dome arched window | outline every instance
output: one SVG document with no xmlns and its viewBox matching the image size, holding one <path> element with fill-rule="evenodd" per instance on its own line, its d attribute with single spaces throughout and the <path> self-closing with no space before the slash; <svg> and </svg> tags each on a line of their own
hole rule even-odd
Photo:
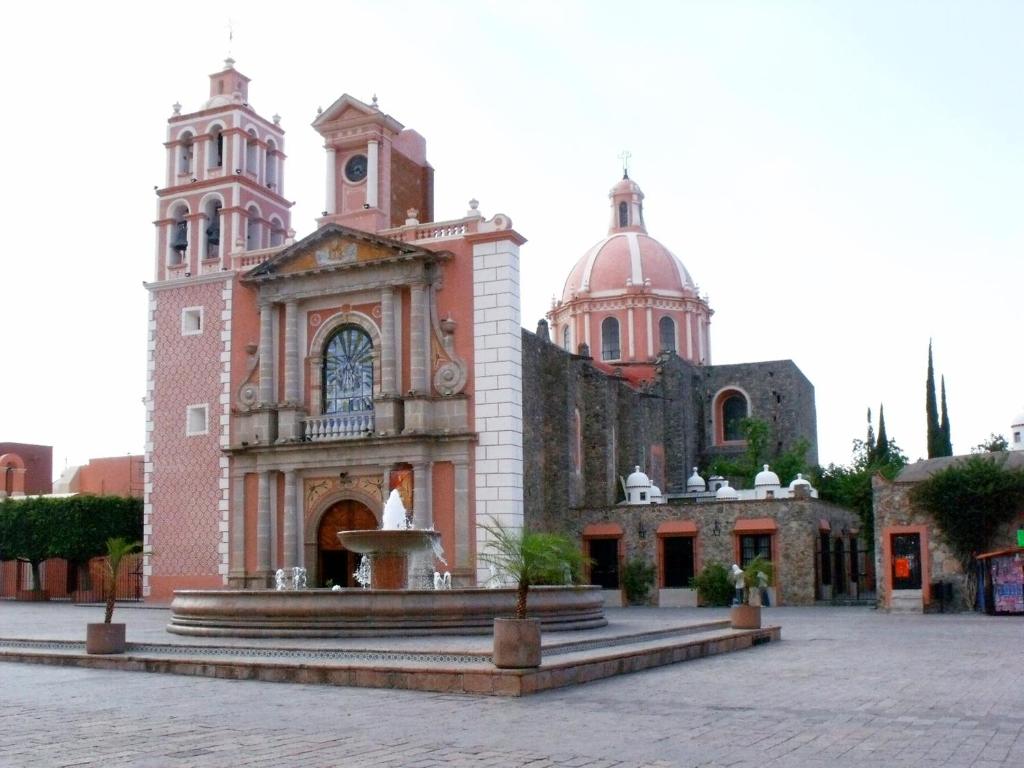
<svg viewBox="0 0 1024 768">
<path fill-rule="evenodd" d="M 571 336 L 570 329 L 569 325 L 564 325 L 562 332 L 562 343 L 563 349 L 567 351 L 571 351 Z"/>
<path fill-rule="evenodd" d="M 619 227 L 625 227 L 629 225 L 629 215 L 627 203 L 624 201 L 619 203 L 618 211 Z"/>
<path fill-rule="evenodd" d="M 607 361 L 621 359 L 621 354 L 619 327 L 619 323 L 617 319 L 613 317 L 606 317 L 602 323 L 602 359 Z"/>
<path fill-rule="evenodd" d="M 373 413 L 373 344 L 369 335 L 358 326 L 346 325 L 330 336 L 325 347 L 322 370 L 323 414 Z"/>
<path fill-rule="evenodd" d="M 677 348 L 675 338 L 675 323 L 671 317 L 667 316 L 663 316 L 659 322 L 659 332 L 660 350 L 675 352 Z"/>
</svg>

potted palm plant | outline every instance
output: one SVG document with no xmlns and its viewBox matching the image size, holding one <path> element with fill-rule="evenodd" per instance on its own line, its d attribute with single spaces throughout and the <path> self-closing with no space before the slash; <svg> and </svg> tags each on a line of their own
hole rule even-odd
<svg viewBox="0 0 1024 768">
<path fill-rule="evenodd" d="M 105 603 L 104 623 L 87 623 L 86 654 L 104 654 L 123 653 L 125 649 L 125 623 L 111 623 L 115 604 L 118 574 L 125 558 L 130 555 L 140 551 L 142 546 L 140 542 L 130 542 L 122 537 L 107 539 L 106 576 L 104 587 Z"/>
<path fill-rule="evenodd" d="M 735 629 L 759 629 L 761 625 L 761 612 L 762 602 L 760 598 L 760 591 L 763 586 L 771 582 L 773 575 L 773 564 L 759 555 L 749 562 L 746 568 L 741 571 L 735 565 L 733 574 L 736 579 L 737 592 L 741 595 L 739 601 L 732 606 L 730 613 L 731 626 Z"/>
<path fill-rule="evenodd" d="M 575 543 L 564 535 L 507 528 L 493 521 L 490 525 L 480 525 L 490 536 L 479 557 L 481 561 L 494 567 L 498 573 L 516 586 L 516 601 L 514 618 L 499 617 L 494 620 L 493 664 L 500 668 L 526 668 L 539 666 L 541 661 L 541 620 L 527 616 L 527 601 L 531 586 L 545 584 L 571 584 L 578 581 L 584 560 L 581 552 Z"/>
</svg>

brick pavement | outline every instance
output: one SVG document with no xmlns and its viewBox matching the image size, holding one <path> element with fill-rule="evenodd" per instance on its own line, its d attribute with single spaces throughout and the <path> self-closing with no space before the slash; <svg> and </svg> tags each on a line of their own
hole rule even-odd
<svg viewBox="0 0 1024 768">
<path fill-rule="evenodd" d="M 85 765 L 176 766 L 367 766 L 531 766 L 639 768 L 643 766 L 836 766 L 854 768 L 938 766 L 983 768 L 1024 766 L 1024 619 L 972 616 L 891 616 L 864 609 L 779 608 L 770 617 L 784 626 L 783 643 L 514 700 L 394 691 L 333 688 L 0 664 L 0 766 L 15 768 Z"/>
</svg>

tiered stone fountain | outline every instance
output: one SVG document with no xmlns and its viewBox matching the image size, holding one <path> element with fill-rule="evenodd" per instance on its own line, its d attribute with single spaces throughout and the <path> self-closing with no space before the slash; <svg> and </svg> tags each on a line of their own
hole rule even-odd
<svg viewBox="0 0 1024 768">
<path fill-rule="evenodd" d="M 371 559 L 369 588 L 342 589 L 242 590 L 177 590 L 171 604 L 171 619 L 167 629 L 172 633 L 196 636 L 272 637 L 301 637 L 457 634 L 491 634 L 494 618 L 515 615 L 516 590 L 511 588 L 476 588 L 432 589 L 430 579 L 410 578 L 418 559 L 433 562 L 433 557 L 417 557 L 417 553 L 440 553 L 440 532 L 408 528 L 406 512 L 395 490 L 384 509 L 382 529 L 338 532 L 344 546 Z M 601 589 L 595 586 L 541 586 L 530 589 L 529 613 L 540 620 L 545 631 L 586 629 L 606 626 Z"/>
</svg>

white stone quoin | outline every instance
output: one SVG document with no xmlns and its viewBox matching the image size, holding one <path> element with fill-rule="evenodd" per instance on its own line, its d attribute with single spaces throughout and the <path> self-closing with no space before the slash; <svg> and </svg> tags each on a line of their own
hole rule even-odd
<svg viewBox="0 0 1024 768">
<path fill-rule="evenodd" d="M 479 440 L 475 450 L 476 520 L 486 524 L 493 522 L 515 529 L 523 527 L 523 488 L 522 367 L 519 280 L 519 247 L 510 239 L 473 244 L 474 327 L 475 427 Z M 477 551 L 485 551 L 486 532 L 477 528 Z M 478 566 L 477 579 L 481 585 L 491 577 L 486 568 Z"/>
</svg>

